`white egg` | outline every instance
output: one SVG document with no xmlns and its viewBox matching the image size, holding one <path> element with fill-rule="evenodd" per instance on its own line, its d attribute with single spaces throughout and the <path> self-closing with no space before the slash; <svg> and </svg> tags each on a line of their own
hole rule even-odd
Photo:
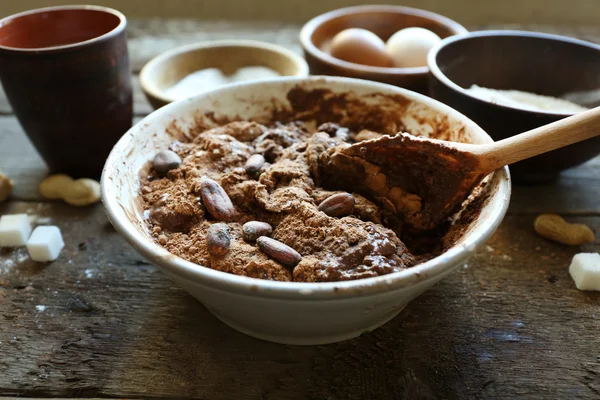
<svg viewBox="0 0 600 400">
<path fill-rule="evenodd" d="M 403 29 L 397 32 L 389 38 L 386 44 L 387 53 L 391 56 L 395 67 L 419 67 L 427 65 L 427 57 L 429 50 L 435 46 L 441 39 L 438 35 L 426 29 L 417 27 L 413 27 Z"/>
<path fill-rule="evenodd" d="M 386 51 L 385 42 L 374 33 L 364 29 L 358 28 L 351 28 L 342 31 L 335 35 L 330 44 L 329 52 L 334 57 L 349 62 L 366 65 L 380 67 L 391 67 L 392 61 Z"/>
</svg>

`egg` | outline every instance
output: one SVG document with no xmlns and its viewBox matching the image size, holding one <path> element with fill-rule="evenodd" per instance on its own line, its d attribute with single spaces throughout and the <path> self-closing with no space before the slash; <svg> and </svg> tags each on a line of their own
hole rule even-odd
<svg viewBox="0 0 600 400">
<path fill-rule="evenodd" d="M 418 27 L 413 27 L 400 30 L 391 36 L 386 43 L 386 48 L 393 61 L 394 67 L 419 67 L 427 65 L 427 57 L 428 53 L 441 39 L 438 35 L 426 29 Z"/>
<path fill-rule="evenodd" d="M 344 61 L 360 64 L 379 67 L 392 67 L 392 61 L 386 50 L 386 46 L 383 40 L 374 33 L 364 29 L 356 28 L 351 28 L 342 31 L 335 35 L 331 42 L 329 52 L 334 57 Z"/>
</svg>

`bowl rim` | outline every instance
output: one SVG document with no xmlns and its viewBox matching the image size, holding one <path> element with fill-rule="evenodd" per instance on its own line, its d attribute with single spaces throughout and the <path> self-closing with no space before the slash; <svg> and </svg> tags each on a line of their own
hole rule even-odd
<svg viewBox="0 0 600 400">
<path fill-rule="evenodd" d="M 427 74 L 428 70 L 428 66 L 414 67 L 380 67 L 364 65 L 345 61 L 336 58 L 319 49 L 311 39 L 313 32 L 324 23 L 340 16 L 351 14 L 358 14 L 388 12 L 390 13 L 412 15 L 429 19 L 454 31 L 455 35 L 467 33 L 468 31 L 464 26 L 453 20 L 440 14 L 425 10 L 411 7 L 392 5 L 360 5 L 355 6 L 340 8 L 316 16 L 303 25 L 299 35 L 300 42 L 304 50 L 311 55 L 327 65 L 357 72 L 387 76 L 419 74 Z"/>
<path fill-rule="evenodd" d="M 196 264 L 174 255 L 139 232 L 128 218 L 119 219 L 115 211 L 124 208 L 115 197 L 111 197 L 112 187 L 118 185 L 118 180 L 113 175 L 118 176 L 119 164 L 119 157 L 135 134 L 147 130 L 155 121 L 167 116 L 172 120 L 180 107 L 186 107 L 186 103 L 200 101 L 202 97 L 249 86 L 259 87 L 264 84 L 281 85 L 313 81 L 324 84 L 347 84 L 349 90 L 358 87 L 366 87 L 374 91 L 393 92 L 406 96 L 458 118 L 489 136 L 475 123 L 457 111 L 433 99 L 417 93 L 391 85 L 352 78 L 336 77 L 308 76 L 310 77 L 285 77 L 232 84 L 182 100 L 170 104 L 155 111 L 133 126 L 116 144 L 107 159 L 101 178 L 101 195 L 108 219 L 119 233 L 124 236 L 127 242 L 151 262 L 170 274 L 200 285 L 209 285 L 214 289 L 243 295 L 305 301 L 318 300 L 337 300 L 352 297 L 359 297 L 378 294 L 420 284 L 450 272 L 487 241 L 500 224 L 508 208 L 511 189 L 510 175 L 507 166 L 496 172 L 494 179 L 498 179 L 497 189 L 491 196 L 500 196 L 500 204 L 487 217 L 490 221 L 479 230 L 467 232 L 464 242 L 451 248 L 442 254 L 432 259 L 401 271 L 377 277 L 341 282 L 285 282 L 264 280 L 231 274 Z"/>
<path fill-rule="evenodd" d="M 563 113 L 546 110 L 532 110 L 496 103 L 482 99 L 469 92 L 464 88 L 453 81 L 442 72 L 437 62 L 437 55 L 446 47 L 460 41 L 489 37 L 512 37 L 516 38 L 523 37 L 563 42 L 596 50 L 600 52 L 600 45 L 586 41 L 561 35 L 546 33 L 529 31 L 513 30 L 484 30 L 482 31 L 474 31 L 459 35 L 449 37 L 444 39 L 433 47 L 428 54 L 427 60 L 430 73 L 439 81 L 449 88 L 477 102 L 509 110 L 532 114 L 566 117 L 574 115 L 576 113 Z"/>
<path fill-rule="evenodd" d="M 225 48 L 232 47 L 239 47 L 252 48 L 270 51 L 278 53 L 291 60 L 298 67 L 298 73 L 289 76 L 298 77 L 309 76 L 309 68 L 307 63 L 303 57 L 284 47 L 276 44 L 256 40 L 244 39 L 224 39 L 220 40 L 202 41 L 176 47 L 161 53 L 150 60 L 140 69 L 139 79 L 142 89 L 150 95 L 165 103 L 172 103 L 181 99 L 169 98 L 164 92 L 157 88 L 152 79 L 150 74 L 151 70 L 164 61 L 169 59 L 192 51 L 216 48 L 221 47 Z"/>
</svg>

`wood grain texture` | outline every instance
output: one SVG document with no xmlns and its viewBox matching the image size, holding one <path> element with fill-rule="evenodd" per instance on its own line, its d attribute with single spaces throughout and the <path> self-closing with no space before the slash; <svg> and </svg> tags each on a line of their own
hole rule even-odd
<svg viewBox="0 0 600 400">
<path fill-rule="evenodd" d="M 38 191 L 39 182 L 48 175 L 48 170 L 44 162 L 35 149 L 14 116 L 0 116 L 0 171 L 2 171 L 14 181 L 14 185 L 12 199 L 17 200 L 43 200 Z M 134 124 L 142 118 L 134 117 Z"/>
<path fill-rule="evenodd" d="M 492 240 L 463 267 L 409 305 L 398 317 L 383 327 L 360 338 L 328 346 L 286 346 L 259 341 L 236 332 L 219 322 L 200 304 L 138 256 L 109 225 L 100 206 L 76 209 L 60 204 L 14 202 L 0 207 L 0 213 L 25 211 L 51 219 L 62 228 L 66 246 L 57 262 L 46 265 L 30 262 L 22 250 L 1 251 L 0 278 L 0 394 L 32 396 L 135 397 L 230 399 L 265 399 L 528 398 L 596 398 L 600 393 L 600 362 L 596 338 L 600 323 L 597 314 L 600 294 L 577 291 L 566 269 L 576 251 L 600 251 L 600 241 L 578 249 L 553 244 L 537 236 L 532 229 L 533 216 L 509 216 Z M 572 218 L 600 231 L 600 216 Z"/>
<path fill-rule="evenodd" d="M 495 399 L 600 398 L 600 355 L 598 344 L 600 294 L 577 291 L 567 272 L 572 255 L 581 251 L 600 252 L 600 156 L 582 166 L 564 172 L 558 182 L 514 187 L 509 215 L 493 238 L 464 266 L 411 303 L 398 317 L 374 332 L 334 345 L 304 347 L 279 345 L 252 339 L 223 325 L 202 306 L 134 252 L 108 223 L 101 205 L 76 209 L 60 203 L 36 202 L 38 181 L 45 175 L 44 167 L 0 94 L 0 160 L 0 167 L 16 181 L 14 201 L 0 204 L 0 213 L 27 212 L 61 227 L 67 245 L 56 263 L 38 264 L 29 260 L 24 249 L 0 250 L 0 396 L 116 398 L 131 397 L 221 399 Z M 157 52 L 198 38 L 245 35 L 283 43 L 296 37 L 297 31 L 282 24 L 272 30 L 267 23 L 239 29 L 233 23 L 212 24 L 175 21 L 132 21 L 130 33 L 133 64 L 140 66 Z M 571 221 L 589 224 L 597 234 L 596 242 L 579 248 L 560 246 L 535 235 L 531 225 L 538 212 L 558 212 Z M 574 37 L 599 38 L 599 29 L 569 31 Z M 138 86 L 136 105 L 139 116 L 149 112 Z"/>
<path fill-rule="evenodd" d="M 14 184 L 12 198 L 17 199 L 29 200 L 34 199 L 41 199 L 37 189 L 39 183 L 47 174 L 47 167 L 23 131 L 15 116 L 0 116 L 0 171 L 2 171 L 13 180 Z"/>
<path fill-rule="evenodd" d="M 246 3 L 234 0 L 125 0 L 96 0 L 94 4 L 109 6 L 119 9 L 131 18 L 138 18 L 159 16 L 163 18 L 186 18 L 248 20 L 275 20 L 299 23 L 323 12 L 342 7 L 365 4 L 381 4 L 381 0 L 329 0 L 313 1 L 291 0 L 280 2 L 272 0 L 254 0 Z M 444 0 L 404 0 L 402 2 L 389 0 L 389 3 L 421 8 L 440 13 L 465 24 L 486 22 L 490 20 L 496 20 L 521 24 L 532 23 L 567 24 L 588 24 L 592 25 L 597 23 L 597 2 L 593 0 L 572 0 L 568 2 L 560 0 L 531 0 L 524 2 L 517 0 L 509 0 L 489 3 L 476 0 L 455 0 L 451 2 Z M 46 0 L 22 0 L 0 2 L 0 16 L 9 15 L 15 12 L 48 5 L 71 4 L 70 0 L 54 0 L 50 3 Z"/>
</svg>

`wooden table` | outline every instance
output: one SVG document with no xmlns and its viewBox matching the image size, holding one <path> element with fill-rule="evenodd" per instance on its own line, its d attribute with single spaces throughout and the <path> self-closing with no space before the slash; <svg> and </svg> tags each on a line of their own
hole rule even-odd
<svg viewBox="0 0 600 400">
<path fill-rule="evenodd" d="M 502 225 L 486 247 L 451 276 L 412 302 L 398 317 L 380 329 L 353 340 L 326 346 L 298 347 L 263 342 L 240 334 L 219 322 L 203 306 L 137 255 L 111 227 L 101 206 L 74 208 L 58 203 L 40 201 L 36 186 L 47 170 L 23 134 L 4 97 L 0 95 L 0 167 L 17 182 L 12 201 L 0 205 L 0 214 L 26 211 L 60 226 L 67 244 L 59 260 L 47 266 L 30 262 L 24 249 L 0 251 L 0 396 L 51 397 L 133 397 L 221 399 L 341 399 L 600 398 L 600 294 L 577 291 L 567 271 L 572 256 L 579 251 L 600 251 L 600 242 L 576 248 L 557 245 L 538 237 L 532 230 L 533 217 L 542 212 L 558 212 L 572 221 L 585 223 L 600 233 L 600 157 L 565 173 L 557 183 L 515 188 L 510 210 Z M 298 27 L 278 24 L 204 23 L 185 21 L 133 21 L 130 30 L 130 49 L 135 72 L 151 56 L 180 43 L 224 37 L 247 37 L 279 42 L 299 52 L 296 38 Z M 600 42 L 600 29 L 559 30 L 560 32 Z M 151 110 L 136 84 L 135 111 L 139 118 Z M 557 31 L 549 27 L 528 27 L 536 30 Z"/>
</svg>

